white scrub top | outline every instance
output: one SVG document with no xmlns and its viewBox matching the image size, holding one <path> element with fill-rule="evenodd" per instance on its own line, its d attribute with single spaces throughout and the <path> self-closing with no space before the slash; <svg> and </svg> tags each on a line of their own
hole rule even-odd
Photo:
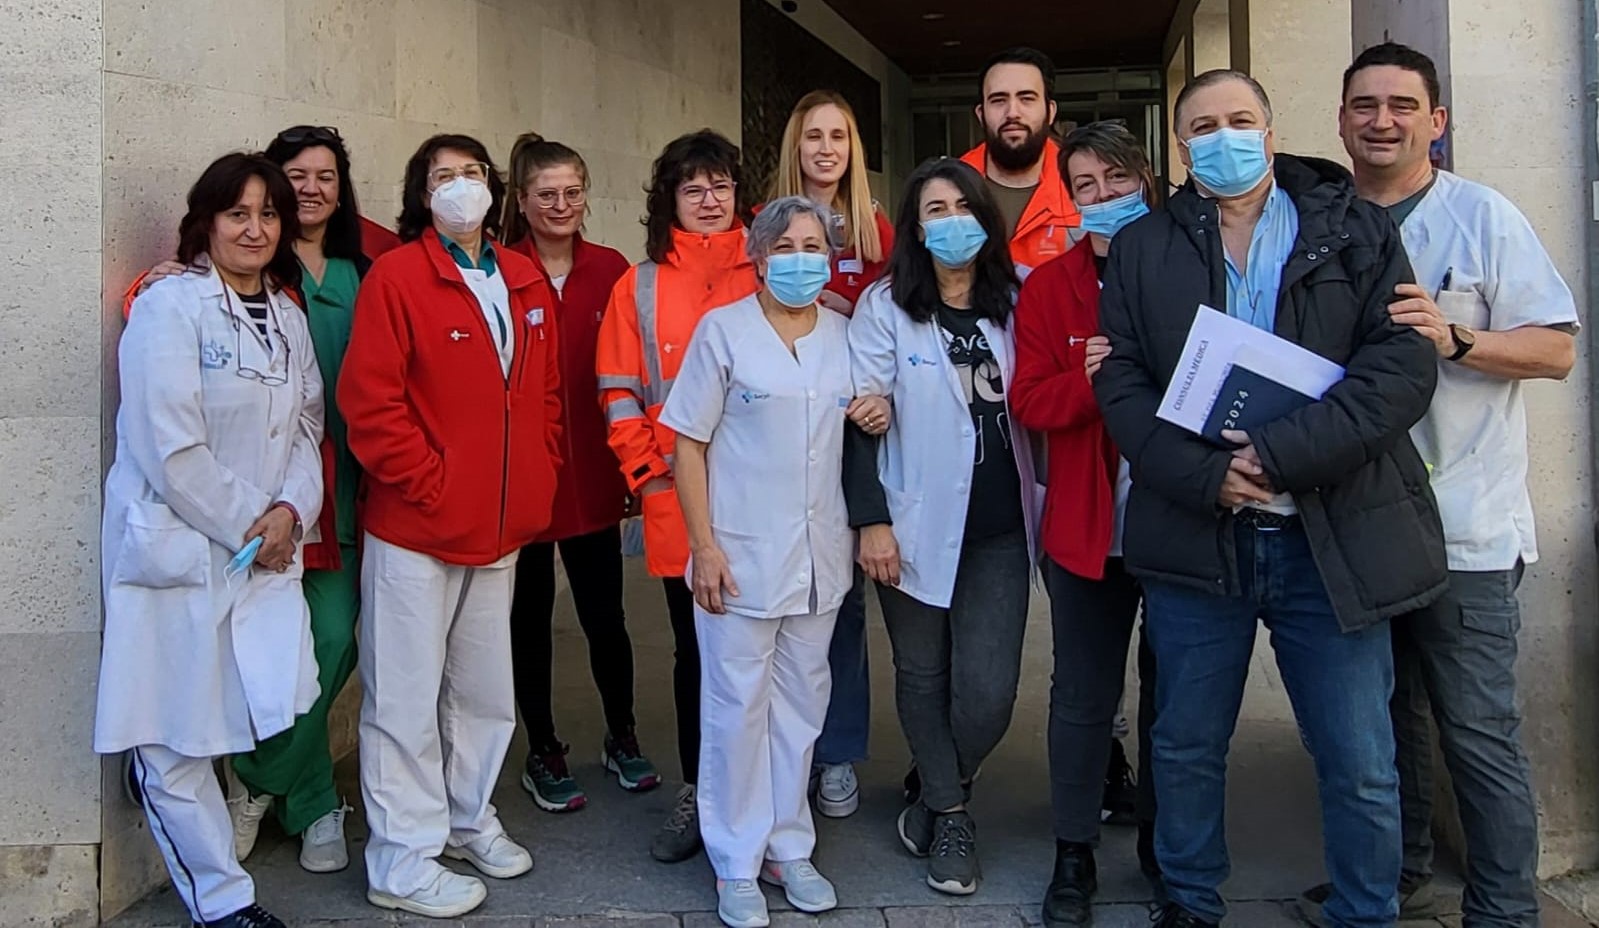
<svg viewBox="0 0 1599 928">
<path fill-rule="evenodd" d="M 263 339 L 243 305 L 211 270 L 161 279 L 136 300 L 119 349 L 121 396 L 115 459 L 106 481 L 102 541 L 105 623 L 94 745 L 103 754 L 156 743 L 192 758 L 251 751 L 257 742 L 286 729 L 311 706 L 319 692 L 299 555 L 286 573 L 257 570 L 228 584 L 222 573 L 251 526 L 276 500 L 294 505 L 311 536 L 322 504 L 323 383 L 303 312 L 280 293 L 271 293 L 273 337 Z"/>
<path fill-rule="evenodd" d="M 726 557 L 740 595 L 723 597 L 728 611 L 758 619 L 824 613 L 838 609 L 853 582 L 853 537 L 843 494 L 842 467 L 846 409 L 853 397 L 847 319 L 833 312 L 818 312 L 814 331 L 796 340 L 792 354 L 765 317 L 756 296 L 707 313 L 697 326 L 659 421 L 679 434 L 707 444 L 710 516 L 715 540 Z"/>
<path fill-rule="evenodd" d="M 486 320 L 496 348 L 502 369 L 502 375 L 508 378 L 514 356 L 515 344 L 515 324 L 511 318 L 509 293 L 503 275 L 497 271 L 490 273 L 480 269 L 458 267 L 457 269 L 477 300 Z"/>
<path fill-rule="evenodd" d="M 1537 558 L 1533 510 L 1527 487 L 1527 425 L 1520 381 L 1490 376 L 1441 357 L 1436 393 L 1429 411 L 1411 430 L 1412 439 L 1431 470 L 1431 483 L 1440 508 L 1450 570 L 1497 571 L 1512 569 L 1518 559 L 1532 564 Z M 1526 219 L 1505 197 L 1488 187 L 1440 170 L 1434 185 L 1399 228 L 1420 287 L 1433 293 L 1447 321 L 1480 330 L 1503 331 L 1526 326 L 1577 326 L 1574 298 Z"/>
</svg>

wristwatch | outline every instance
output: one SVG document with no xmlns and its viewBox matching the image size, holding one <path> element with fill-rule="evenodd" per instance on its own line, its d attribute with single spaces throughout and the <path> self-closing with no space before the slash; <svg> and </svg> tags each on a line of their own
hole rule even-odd
<svg viewBox="0 0 1599 928">
<path fill-rule="evenodd" d="M 1467 326 L 1456 324 L 1450 324 L 1449 328 L 1455 347 L 1455 352 L 1447 358 L 1451 361 L 1459 361 L 1469 353 L 1475 345 L 1475 332 Z"/>
</svg>

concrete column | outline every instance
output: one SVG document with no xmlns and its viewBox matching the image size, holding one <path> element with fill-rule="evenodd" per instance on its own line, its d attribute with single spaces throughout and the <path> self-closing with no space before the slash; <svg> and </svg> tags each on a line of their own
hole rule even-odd
<svg viewBox="0 0 1599 928">
<path fill-rule="evenodd" d="M 1342 72 L 1349 62 L 1349 46 L 1340 39 L 1350 28 L 1351 0 L 1250 0 L 1248 12 L 1249 71 L 1263 86 L 1273 102 L 1277 149 L 1292 154 L 1320 156 L 1346 162 L 1337 130 L 1336 115 Z"/>
<path fill-rule="evenodd" d="M 1542 822 L 1542 874 L 1550 876 L 1599 864 L 1599 708 L 1599 627 L 1595 623 L 1594 493 L 1590 359 L 1582 357 L 1566 383 L 1533 382 L 1527 388 L 1532 491 L 1536 512 L 1541 560 L 1530 568 L 1521 592 L 1523 614 L 1518 675 L 1526 714 L 1521 737 L 1531 756 Z M 1586 293 L 1584 233 L 1589 196 L 1583 185 L 1583 143 L 1592 144 L 1593 126 L 1583 126 L 1580 35 L 1576 4 L 1560 0 L 1521 0 L 1515 3 L 1447 3 L 1455 171 L 1505 193 L 1527 216 L 1577 297 L 1585 323 L 1592 323 L 1582 297 Z"/>
<path fill-rule="evenodd" d="M 1167 180 L 1172 185 L 1180 185 L 1186 181 L 1188 173 L 1178 154 L 1179 146 L 1175 129 L 1175 102 L 1193 71 L 1189 66 L 1189 42 L 1185 37 L 1178 44 L 1172 58 L 1167 64 L 1166 79 L 1166 127 L 1167 133 L 1166 150 Z"/>
<path fill-rule="evenodd" d="M 1193 58 L 1193 73 L 1198 74 L 1211 70 L 1232 67 L 1231 52 L 1230 16 L 1227 0 L 1200 0 L 1193 13 L 1190 35 Z"/>
<path fill-rule="evenodd" d="M 10 4 L 0 65 L 0 161 L 26 182 L 10 186 L 8 222 L 0 226 L 0 249 L 12 257 L 13 277 L 0 296 L 0 474 L 0 649 L 0 777 L 8 801 L 0 804 L 0 923 L 92 926 L 98 917 L 96 860 L 100 829 L 100 765 L 90 747 L 101 629 L 98 539 L 101 432 L 100 176 L 102 117 L 102 4 L 97 0 L 63 0 L 49 4 Z"/>
</svg>

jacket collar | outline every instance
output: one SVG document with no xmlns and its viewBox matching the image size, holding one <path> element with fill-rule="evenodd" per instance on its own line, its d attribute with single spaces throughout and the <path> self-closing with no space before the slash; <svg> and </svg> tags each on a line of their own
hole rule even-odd
<svg viewBox="0 0 1599 928">
<path fill-rule="evenodd" d="M 745 252 L 746 234 L 743 225 L 736 222 L 732 228 L 718 233 L 694 233 L 672 226 L 672 248 L 666 262 L 682 270 L 717 271 L 751 266 L 752 262 Z"/>
<path fill-rule="evenodd" d="M 440 278 L 455 281 L 462 280 L 457 262 L 446 250 L 437 232 L 431 227 L 424 231 L 419 240 L 431 264 Z M 502 262 L 497 265 L 497 271 L 502 274 L 508 290 L 516 290 L 534 283 L 541 279 L 542 273 L 530 265 L 519 262 Z"/>
<path fill-rule="evenodd" d="M 535 241 L 531 235 L 527 235 L 512 244 L 502 247 L 531 259 L 539 273 L 548 279 L 549 274 L 537 250 Z M 592 252 L 580 233 L 573 238 L 572 266 L 569 275 L 576 273 Z"/>
<path fill-rule="evenodd" d="M 1329 160 L 1278 153 L 1273 159 L 1274 181 L 1292 198 L 1300 218 L 1299 242 L 1311 245 L 1345 241 L 1348 237 L 1344 230 L 1345 220 L 1355 196 L 1352 175 L 1338 164 Z M 1215 200 L 1200 194 L 1191 178 L 1168 200 L 1167 209 L 1172 218 L 1191 232 L 1199 227 L 1215 227 L 1219 211 Z"/>
<path fill-rule="evenodd" d="M 1079 215 L 1074 203 L 1068 195 L 1059 170 L 1060 145 L 1051 138 L 1045 142 L 1038 186 L 1017 224 L 1013 238 L 1026 234 L 1036 228 L 1050 222 L 1064 226 L 1077 226 Z M 981 143 L 961 158 L 986 178 L 987 157 L 986 143 Z"/>
</svg>

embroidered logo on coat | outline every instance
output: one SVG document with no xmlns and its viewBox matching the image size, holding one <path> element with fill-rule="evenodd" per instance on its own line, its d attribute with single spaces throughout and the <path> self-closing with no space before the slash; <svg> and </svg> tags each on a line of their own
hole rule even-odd
<svg viewBox="0 0 1599 928">
<path fill-rule="evenodd" d="M 912 367 L 927 366 L 936 366 L 937 361 L 933 359 L 924 357 L 914 353 L 907 357 L 908 362 Z"/>
<path fill-rule="evenodd" d="M 233 354 L 222 342 L 212 339 L 203 344 L 201 348 L 201 366 L 205 369 L 225 369 L 231 360 Z"/>
<path fill-rule="evenodd" d="M 529 309 L 526 318 L 531 326 L 542 326 L 544 322 L 544 309 L 541 307 Z"/>
<path fill-rule="evenodd" d="M 740 398 L 747 404 L 757 400 L 762 400 L 770 398 L 770 394 L 765 392 L 757 392 L 746 390 L 739 394 Z"/>
</svg>

